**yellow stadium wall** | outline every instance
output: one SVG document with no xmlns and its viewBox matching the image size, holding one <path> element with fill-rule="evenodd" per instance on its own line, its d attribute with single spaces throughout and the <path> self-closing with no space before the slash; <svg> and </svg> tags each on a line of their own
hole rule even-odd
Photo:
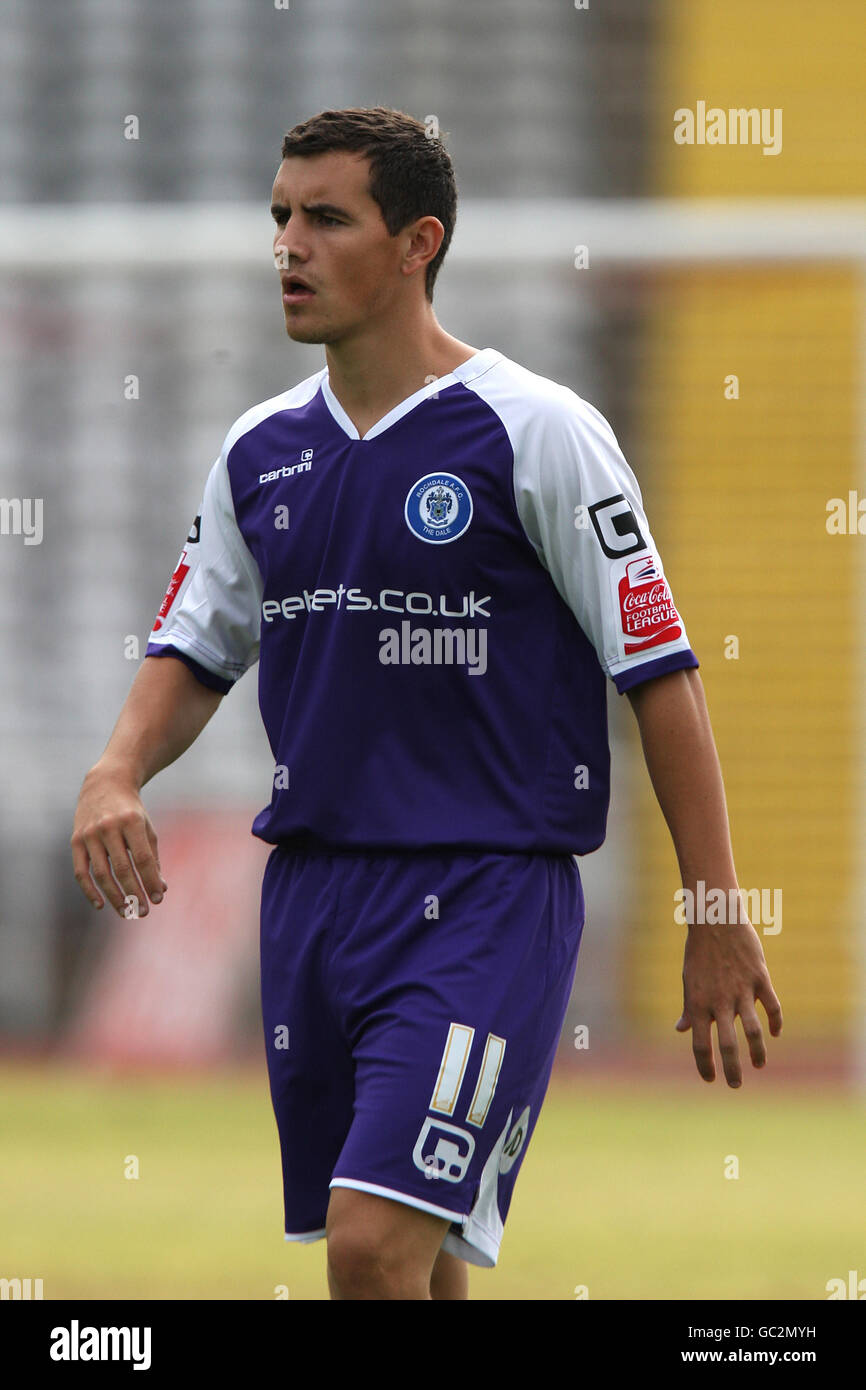
<svg viewBox="0 0 866 1390">
<path fill-rule="evenodd" d="M 827 502 L 862 486 L 858 465 L 863 302 L 857 268 L 835 265 L 686 268 L 653 276 L 648 297 L 637 435 L 641 442 L 645 501 L 666 568 L 699 660 L 725 780 L 740 885 L 783 890 L 783 931 L 761 938 L 786 1015 L 785 1039 L 840 1039 L 853 1031 L 856 999 L 854 886 L 860 764 L 857 663 L 863 618 L 857 609 L 860 537 L 827 533 Z M 833 6 L 686 0 L 667 6 L 655 98 L 655 194 L 662 196 L 861 194 L 864 187 L 866 88 L 852 36 L 862 28 L 862 6 L 842 0 Z M 635 897 L 628 978 L 629 1011 L 641 1030 L 668 1038 L 680 1008 L 683 928 L 673 923 L 673 893 L 680 883 L 671 841 L 645 775 L 638 796 L 639 890 Z M 767 158 L 754 148 L 675 146 L 672 111 L 700 99 L 717 106 L 783 107 L 783 154 Z M 725 379 L 737 376 L 740 399 L 725 399 Z M 729 635 L 739 638 L 739 659 L 724 658 Z"/>
<path fill-rule="evenodd" d="M 699 196 L 862 196 L 866 191 L 866 88 L 863 53 L 866 22 L 862 0 L 834 0 L 821 6 L 812 0 L 669 0 L 660 7 L 652 114 L 652 146 L 656 194 Z M 675 110 L 695 107 L 700 99 L 709 107 L 782 110 L 782 149 L 778 155 L 764 155 L 760 147 L 749 145 L 677 145 L 673 139 Z"/>
</svg>

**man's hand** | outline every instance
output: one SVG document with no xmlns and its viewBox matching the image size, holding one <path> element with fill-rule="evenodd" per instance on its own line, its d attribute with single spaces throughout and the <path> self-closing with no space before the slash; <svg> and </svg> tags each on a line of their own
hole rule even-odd
<svg viewBox="0 0 866 1390">
<path fill-rule="evenodd" d="M 134 781 L 122 773 L 102 768 L 98 764 L 86 775 L 79 798 L 71 841 L 75 877 L 89 902 L 100 909 L 106 897 L 123 918 L 126 900 L 133 896 L 137 901 L 135 916 L 145 917 L 148 913 L 148 898 L 158 904 L 167 888 L 159 867 L 157 838 Z"/>
<path fill-rule="evenodd" d="M 710 1024 L 715 1020 L 722 1063 L 728 1085 L 735 1088 L 742 1084 L 742 1072 L 735 1023 L 736 1015 L 740 1016 L 753 1066 L 760 1069 L 766 1063 L 766 1049 L 762 1027 L 755 1003 L 759 999 L 766 1011 L 771 1035 L 778 1036 L 782 1028 L 782 1009 L 773 988 L 759 937 L 748 920 L 737 923 L 713 925 L 699 923 L 691 926 L 686 940 L 683 971 L 684 1009 L 675 1026 L 682 1033 L 691 1028 L 693 1051 L 698 1072 L 705 1081 L 712 1082 L 716 1076 Z"/>
<path fill-rule="evenodd" d="M 144 657 L 105 751 L 86 776 L 80 793 L 71 840 L 75 877 L 89 902 L 99 909 L 105 904 L 100 890 L 123 917 L 125 899 L 137 898 L 136 915 L 148 915 L 148 900 L 158 904 L 167 888 L 159 867 L 157 837 L 141 801 L 140 790 L 152 776 L 178 758 L 196 739 L 224 697 L 200 682 L 183 661 L 170 656 Z"/>
</svg>

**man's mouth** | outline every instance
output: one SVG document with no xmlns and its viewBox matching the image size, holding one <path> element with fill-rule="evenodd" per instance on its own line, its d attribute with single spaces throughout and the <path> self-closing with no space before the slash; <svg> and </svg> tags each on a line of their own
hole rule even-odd
<svg viewBox="0 0 866 1390">
<path fill-rule="evenodd" d="M 283 297 L 284 304 L 295 304 L 304 302 L 314 296 L 315 292 L 303 281 L 297 278 L 289 276 L 282 280 Z"/>
</svg>

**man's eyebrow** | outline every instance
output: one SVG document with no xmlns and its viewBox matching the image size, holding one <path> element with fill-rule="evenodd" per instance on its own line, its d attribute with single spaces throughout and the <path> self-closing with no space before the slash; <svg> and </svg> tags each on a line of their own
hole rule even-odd
<svg viewBox="0 0 866 1390">
<path fill-rule="evenodd" d="M 323 202 L 315 204 L 302 205 L 302 210 L 308 215 L 315 214 L 340 217 L 352 220 L 352 215 L 345 209 L 337 205 Z M 290 211 L 285 205 L 278 203 L 272 203 L 270 210 L 271 216 L 275 217 L 279 214 L 285 214 Z"/>
</svg>

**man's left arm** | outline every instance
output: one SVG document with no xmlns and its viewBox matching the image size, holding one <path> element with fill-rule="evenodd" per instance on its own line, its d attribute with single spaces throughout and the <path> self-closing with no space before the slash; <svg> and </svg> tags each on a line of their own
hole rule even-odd
<svg viewBox="0 0 866 1390">
<path fill-rule="evenodd" d="M 716 1077 L 710 1026 L 715 1019 L 724 1074 L 729 1086 L 738 1087 L 743 1078 L 734 1018 L 740 1015 L 753 1066 L 763 1067 L 767 1051 L 755 1001 L 760 1000 L 766 1012 L 772 1037 L 782 1029 L 782 1009 L 774 991 L 759 937 L 747 917 L 736 879 L 722 775 L 700 677 L 696 668 L 679 670 L 639 683 L 626 691 L 638 722 L 647 769 L 675 847 L 683 885 L 696 898 L 698 881 L 703 879 L 706 893 L 721 888 L 728 903 L 733 888 L 740 906 L 739 920 L 722 924 L 689 923 L 683 968 L 684 1008 L 676 1027 L 678 1031 L 692 1030 L 693 1053 L 699 1074 L 710 1083 Z"/>
</svg>

